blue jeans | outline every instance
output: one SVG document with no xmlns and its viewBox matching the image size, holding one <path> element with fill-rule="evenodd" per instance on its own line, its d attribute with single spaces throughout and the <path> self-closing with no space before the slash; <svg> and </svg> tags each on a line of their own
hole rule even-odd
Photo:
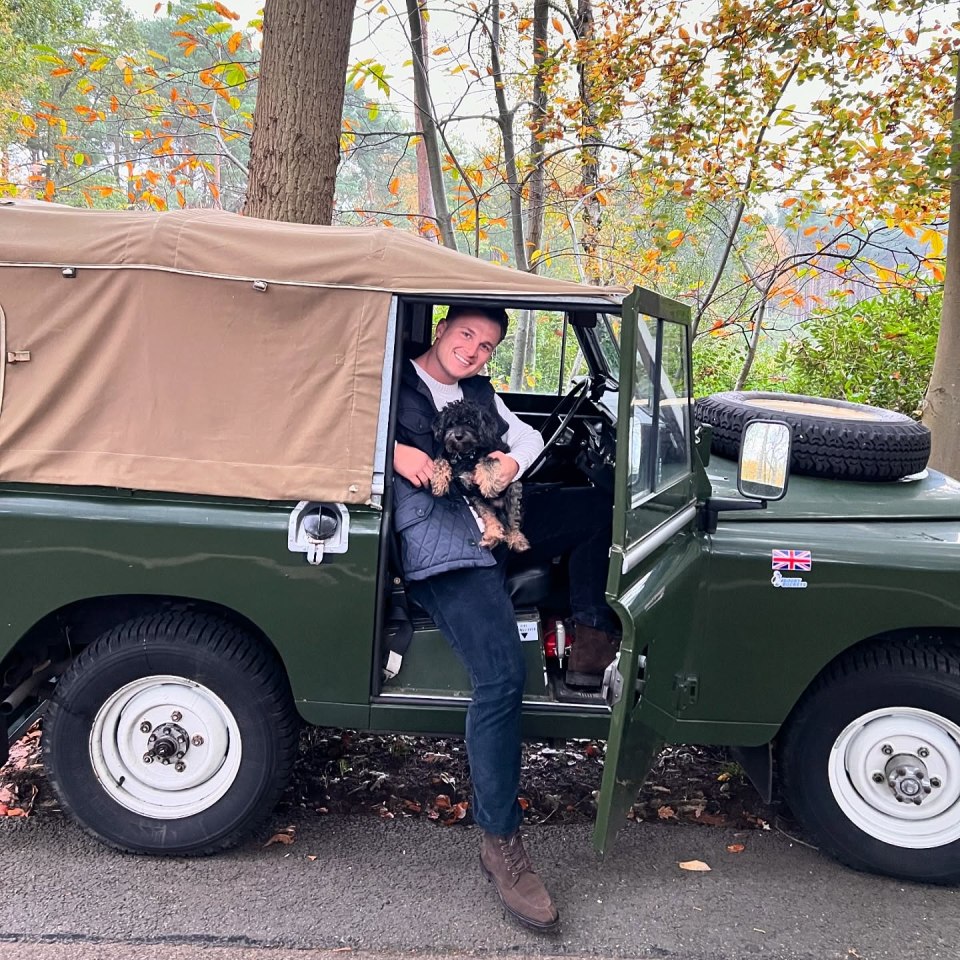
<svg viewBox="0 0 960 960">
<path fill-rule="evenodd" d="M 473 786 L 473 817 L 482 830 L 503 837 L 517 830 L 523 818 L 518 799 L 521 758 L 521 711 L 525 677 L 525 665 L 515 614 L 505 586 L 507 551 L 497 548 L 497 566 L 453 571 L 407 584 L 407 592 L 429 614 L 465 666 L 472 684 L 472 698 L 467 712 L 466 742 Z M 531 544 L 531 552 L 521 556 L 534 561 L 570 553 L 571 609 L 574 618 L 592 626 L 614 630 L 618 624 L 604 597 L 606 579 L 612 505 L 608 495 L 594 488 L 575 489 L 530 485 L 524 488 L 524 519 L 522 527 Z"/>
</svg>

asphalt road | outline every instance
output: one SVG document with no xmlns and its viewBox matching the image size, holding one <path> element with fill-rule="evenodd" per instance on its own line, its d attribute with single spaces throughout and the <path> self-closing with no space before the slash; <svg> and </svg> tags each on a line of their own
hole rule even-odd
<svg viewBox="0 0 960 960">
<path fill-rule="evenodd" d="M 266 834 L 229 853 L 206 859 L 156 859 L 116 853 L 88 838 L 58 814 L 46 811 L 41 819 L 0 822 L 0 870 L 6 891 L 0 917 L 0 960 L 185 960 L 285 960 L 289 957 L 334 959 L 354 953 L 394 956 L 418 951 L 445 957 L 481 953 L 649 958 L 673 960 L 747 960 L 758 957 L 786 960 L 901 960 L 905 957 L 954 960 L 960 955 L 960 890 L 908 884 L 854 873 L 776 832 L 737 832 L 716 828 L 660 824 L 626 824 L 616 850 L 602 864 L 593 856 L 587 826 L 540 826 L 527 833 L 534 858 L 556 898 L 563 918 L 562 932 L 549 938 L 528 933 L 504 917 L 492 889 L 476 867 L 478 836 L 475 829 L 445 828 L 425 821 L 324 817 L 301 820 L 295 844 L 263 846 Z M 678 860 L 701 859 L 713 868 L 708 874 L 681 871 Z M 746 845 L 740 854 L 726 851 L 734 842 Z"/>
</svg>

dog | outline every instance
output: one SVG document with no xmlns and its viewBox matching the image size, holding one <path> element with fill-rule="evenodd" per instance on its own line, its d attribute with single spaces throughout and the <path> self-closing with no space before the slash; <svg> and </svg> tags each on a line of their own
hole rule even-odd
<svg viewBox="0 0 960 960">
<path fill-rule="evenodd" d="M 529 549 L 529 542 L 519 529 L 521 517 L 521 484 L 515 480 L 500 491 L 500 462 L 488 455 L 494 451 L 509 452 L 498 433 L 497 422 L 487 409 L 471 401 L 459 400 L 446 406 L 438 414 L 433 425 L 434 435 L 441 446 L 441 453 L 435 460 L 431 487 L 435 495 L 442 496 L 450 492 L 464 496 L 483 523 L 481 546 L 490 548 L 504 542 L 509 549 L 520 552 Z"/>
</svg>

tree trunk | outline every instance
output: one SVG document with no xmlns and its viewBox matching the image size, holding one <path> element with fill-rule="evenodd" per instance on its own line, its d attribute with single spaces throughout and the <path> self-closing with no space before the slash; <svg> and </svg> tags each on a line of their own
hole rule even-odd
<svg viewBox="0 0 960 960">
<path fill-rule="evenodd" d="M 955 478 L 960 478 L 960 68 L 953 104 L 951 142 L 949 228 L 946 256 L 946 270 L 940 327 L 934 365 L 925 401 L 922 420 L 932 430 L 931 466 Z"/>
<path fill-rule="evenodd" d="M 547 93 L 543 67 L 547 52 L 547 34 L 548 0 L 534 0 L 533 17 L 533 59 L 534 69 L 530 151 L 531 172 L 528 178 L 528 192 L 526 250 L 530 272 L 537 272 L 539 259 L 533 254 L 541 248 L 545 210 L 545 166 L 544 157 L 545 149 L 542 132 L 547 113 Z"/>
<path fill-rule="evenodd" d="M 527 178 L 526 234 L 524 240 L 525 268 L 534 274 L 538 271 L 545 213 L 545 177 L 544 144 L 540 135 L 546 117 L 547 97 L 543 67 L 547 51 L 547 34 L 548 0 L 534 0 L 533 17 L 533 62 L 534 66 L 533 103 L 531 118 L 530 162 L 532 168 Z M 534 311 L 525 310 L 520 312 L 515 338 L 515 345 L 510 378 L 511 391 L 523 389 L 523 376 L 525 368 L 533 368 L 535 359 Z"/>
<path fill-rule="evenodd" d="M 439 148 L 437 129 L 430 93 L 428 75 L 424 58 L 423 23 L 422 7 L 426 0 L 406 0 L 414 74 L 414 99 L 421 126 L 429 171 L 434 206 L 443 244 L 452 249 L 457 249 L 447 204 Z"/>
<path fill-rule="evenodd" d="M 497 121 L 501 132 L 511 217 L 511 235 L 513 240 L 515 267 L 526 272 L 528 268 L 527 253 L 524 243 L 524 228 L 521 189 L 517 172 L 514 121 L 515 112 L 508 107 L 504 90 L 506 82 L 502 72 L 499 47 L 500 31 L 500 0 L 492 0 L 490 8 L 490 28 L 491 66 L 497 112 Z"/>
<path fill-rule="evenodd" d="M 329 225 L 332 219 L 346 74 L 355 0 L 266 0 L 264 8 L 263 49 L 250 153 L 249 176 L 245 212 L 252 217 Z"/>
<path fill-rule="evenodd" d="M 599 138 L 597 134 L 596 107 L 593 100 L 591 73 L 594 67 L 592 47 L 595 35 L 595 25 L 591 0 L 577 0 L 576 33 L 584 54 L 578 62 L 581 138 L 580 163 L 583 231 L 580 239 L 588 282 L 597 285 L 601 284 L 601 262 L 599 252 L 599 245 L 602 216 L 600 202 L 597 198 L 599 183 Z"/>
<path fill-rule="evenodd" d="M 422 117 L 429 109 L 429 104 L 421 103 L 414 88 L 415 128 L 420 135 L 415 150 L 417 174 L 418 196 L 418 211 L 421 217 L 417 227 L 422 234 L 439 243 L 440 235 L 436 220 L 436 210 L 433 197 L 429 161 L 425 142 L 423 138 L 423 126 Z M 428 46 L 427 25 L 420 16 L 420 49 L 424 69 L 428 70 Z"/>
</svg>

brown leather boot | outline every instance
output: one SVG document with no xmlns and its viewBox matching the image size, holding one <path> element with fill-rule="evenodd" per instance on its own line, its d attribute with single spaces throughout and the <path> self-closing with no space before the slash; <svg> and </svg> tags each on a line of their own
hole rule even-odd
<svg viewBox="0 0 960 960">
<path fill-rule="evenodd" d="M 494 883 L 505 909 L 522 924 L 541 933 L 555 930 L 559 923 L 559 914 L 543 883 L 535 872 L 518 830 L 509 836 L 501 837 L 487 833 L 483 834 L 480 859 L 481 869 L 490 881 Z"/>
<path fill-rule="evenodd" d="M 605 667 L 614 659 L 620 645 L 620 639 L 616 634 L 575 622 L 572 624 L 573 638 L 565 678 L 566 683 L 576 686 L 600 687 Z"/>
</svg>

